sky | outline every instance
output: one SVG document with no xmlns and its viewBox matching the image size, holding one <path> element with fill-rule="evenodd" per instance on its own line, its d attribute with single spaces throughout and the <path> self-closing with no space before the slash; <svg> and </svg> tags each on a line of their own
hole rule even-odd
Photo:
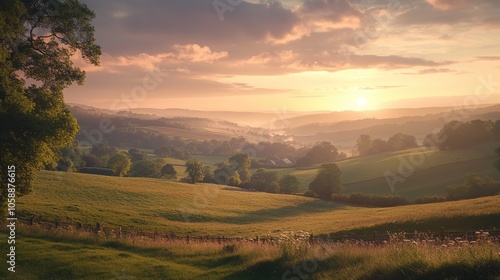
<svg viewBox="0 0 500 280">
<path fill-rule="evenodd" d="M 180 108 L 196 110 L 251 111 L 319 111 L 374 110 L 383 108 L 453 106 L 500 103 L 500 0 L 301 0 L 279 1 L 203 0 L 82 0 L 96 15 L 94 22 L 96 38 L 103 51 L 100 67 L 89 66 L 76 54 L 73 61 L 88 73 L 84 86 L 71 86 L 65 93 L 66 102 L 82 104 L 109 109 L 148 108 Z"/>
</svg>

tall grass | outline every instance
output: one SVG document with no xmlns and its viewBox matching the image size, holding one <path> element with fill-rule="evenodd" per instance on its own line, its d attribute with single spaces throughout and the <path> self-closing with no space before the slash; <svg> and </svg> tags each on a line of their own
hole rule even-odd
<svg viewBox="0 0 500 280">
<path fill-rule="evenodd" d="M 18 272 L 13 279 L 314 279 L 475 279 L 498 279 L 500 275 L 500 247 L 497 239 L 479 235 L 477 241 L 469 242 L 447 239 L 441 241 L 428 239 L 400 240 L 396 238 L 385 244 L 378 245 L 361 241 L 353 241 L 311 244 L 306 242 L 307 232 L 287 233 L 275 244 L 265 244 L 253 242 L 239 242 L 227 244 L 157 240 L 138 238 L 128 238 L 112 240 L 85 233 L 29 227 L 20 227 L 19 232 L 19 263 Z M 6 278 L 6 272 L 0 272 L 0 277 Z"/>
</svg>

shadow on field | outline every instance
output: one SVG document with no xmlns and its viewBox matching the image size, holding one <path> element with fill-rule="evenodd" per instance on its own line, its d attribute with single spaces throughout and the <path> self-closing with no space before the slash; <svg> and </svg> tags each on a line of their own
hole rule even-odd
<svg viewBox="0 0 500 280">
<path fill-rule="evenodd" d="M 361 279 L 372 280 L 412 279 L 416 280 L 439 279 L 470 279 L 493 280 L 497 279 L 500 274 L 500 262 L 496 260 L 485 260 L 478 263 L 460 262 L 443 264 L 437 267 L 430 267 L 421 262 L 414 262 L 406 264 L 402 266 L 394 267 L 390 269 L 384 268 L 378 268 L 368 274 Z"/>
<path fill-rule="evenodd" d="M 298 216 L 306 214 L 312 214 L 330 211 L 347 207 L 339 204 L 330 203 L 325 201 L 317 200 L 313 200 L 294 206 L 288 206 L 280 208 L 272 209 L 264 209 L 248 213 L 235 217 L 227 218 L 220 222 L 231 224 L 249 224 L 259 222 L 273 221 L 277 221 L 283 218 Z"/>
<path fill-rule="evenodd" d="M 188 212 L 168 213 L 162 215 L 162 217 L 172 221 L 177 221 L 193 223 L 210 222 L 216 222 L 241 225 L 271 221 L 279 221 L 279 219 L 297 216 L 325 212 L 345 208 L 345 205 L 337 204 L 320 200 L 313 200 L 297 205 L 271 209 L 263 209 L 251 212 L 243 213 L 237 216 L 231 217 L 216 217 L 194 212 L 192 213 Z"/>
<path fill-rule="evenodd" d="M 321 279 L 319 273 L 327 274 L 331 272 L 333 276 L 340 270 L 354 268 L 361 266 L 369 258 L 360 256 L 352 256 L 345 254 L 339 254 L 321 260 L 316 258 L 299 259 L 294 261 L 285 261 L 282 257 L 271 261 L 264 261 L 253 265 L 241 271 L 235 272 L 222 279 L 224 280 L 237 279 L 274 279 L 278 280 L 287 279 L 291 280 L 300 279 Z M 332 279 L 339 279 L 335 277 Z"/>
<path fill-rule="evenodd" d="M 433 218 L 422 220 L 416 220 L 403 222 L 387 223 L 365 228 L 332 233 L 332 235 L 355 234 L 355 235 L 372 234 L 375 232 L 385 233 L 383 232 L 411 232 L 415 231 L 426 232 L 430 231 L 433 232 L 439 232 L 443 227 L 445 231 L 451 230 L 458 231 L 466 231 L 484 229 L 488 230 L 498 226 L 498 221 L 500 221 L 500 213 L 493 213 L 495 214 L 490 214 L 471 216 L 457 216 Z"/>
<path fill-rule="evenodd" d="M 278 260 L 274 260 L 272 261 L 266 261 L 260 262 L 242 271 L 235 272 L 221 279 L 222 280 L 232 280 L 236 279 L 241 280 L 252 280 L 254 279 L 265 280 L 282 279 L 282 274 L 286 271 Z"/>
<path fill-rule="evenodd" d="M 446 187 L 450 185 L 463 183 L 465 174 L 473 173 L 482 176 L 488 176 L 494 179 L 500 179 L 500 174 L 496 168 L 492 164 L 493 158 L 483 159 L 464 161 L 453 163 L 444 164 L 420 170 L 416 170 L 414 174 L 406 179 L 404 182 L 396 185 L 396 194 L 408 199 L 413 199 L 427 195 L 446 195 Z M 385 177 L 379 177 L 368 180 L 344 184 L 346 193 L 354 193 L 358 192 L 370 194 L 387 195 L 393 194 L 392 193 Z"/>
</svg>

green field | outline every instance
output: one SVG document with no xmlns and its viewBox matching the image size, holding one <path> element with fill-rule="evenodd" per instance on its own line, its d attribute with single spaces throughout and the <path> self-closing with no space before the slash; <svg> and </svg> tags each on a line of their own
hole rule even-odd
<svg viewBox="0 0 500 280">
<path fill-rule="evenodd" d="M 500 180 L 500 173 L 493 165 L 495 149 L 500 146 L 500 142 L 496 141 L 482 144 L 466 149 L 439 151 L 432 151 L 418 148 L 401 151 L 344 160 L 337 163 L 343 173 L 341 177 L 346 193 L 358 192 L 383 195 L 394 194 L 383 174 L 390 172 L 404 178 L 404 182 L 398 182 L 395 186 L 395 193 L 407 199 L 413 199 L 427 195 L 443 195 L 448 185 L 462 183 L 465 176 L 470 172 Z M 317 173 L 317 167 L 307 169 L 287 168 L 271 169 L 281 175 L 292 174 L 298 177 L 301 183 L 300 192 L 304 192 Z M 221 156 L 193 155 L 193 158 L 201 161 L 206 165 L 214 166 L 217 162 L 228 161 L 229 157 Z M 168 163 L 173 164 L 178 174 L 178 178 L 185 177 L 185 161 L 171 158 L 163 158 Z M 408 172 L 408 167 L 413 168 L 412 174 L 406 178 L 404 172 Z M 401 174 L 397 169 L 403 170 Z"/>
<path fill-rule="evenodd" d="M 45 220 L 57 220 L 62 223 L 92 225 L 98 222 L 105 228 L 137 228 L 144 231 L 172 232 L 176 235 L 242 237 L 246 238 L 274 236 L 305 230 L 314 234 L 334 234 L 386 232 L 438 231 L 443 227 L 449 230 L 466 230 L 489 229 L 500 226 L 500 196 L 441 203 L 384 208 L 353 207 L 300 196 L 247 192 L 237 188 L 206 184 L 193 185 L 158 179 L 109 177 L 75 173 L 43 172 L 38 173 L 33 193 L 17 200 L 18 215 L 22 217 L 41 216 Z M 259 245 L 252 242 L 242 242 L 229 246 L 223 244 L 157 240 L 138 237 L 114 238 L 65 228 L 49 229 L 36 226 L 17 226 L 17 274 L 13 275 L 5 269 L 0 271 L 1 279 L 273 279 L 299 279 L 299 274 L 313 280 L 332 279 L 476 279 L 497 279 L 500 275 L 500 249 L 496 243 L 481 242 L 476 245 L 442 247 L 422 240 L 417 244 L 393 243 L 383 246 L 364 245 L 347 242 L 330 245 L 310 245 L 295 241 L 282 242 L 277 245 Z M 7 244 L 2 241 L 0 250 L 7 251 Z M 5 239 L 6 235 L 0 233 L 0 238 Z M 300 272 L 293 271 L 298 265 Z"/>
<path fill-rule="evenodd" d="M 411 199 L 425 195 L 442 195 L 448 185 L 462 182 L 467 173 L 476 173 L 480 175 L 489 176 L 496 179 L 500 179 L 500 173 L 493 165 L 495 149 L 500 146 L 500 142 L 492 142 L 465 149 L 441 151 L 426 151 L 420 148 L 344 160 L 337 163 L 343 174 L 341 178 L 347 193 L 358 192 L 386 195 L 392 193 L 384 175 L 385 171 L 400 175 L 398 170 L 403 162 L 408 162 L 414 169 L 414 173 L 403 182 L 396 185 L 396 193 L 406 198 Z M 281 174 L 292 173 L 300 179 L 302 191 L 307 190 L 309 184 L 317 174 L 317 168 L 303 170 L 299 169 L 275 169 Z M 403 172 L 407 171 L 407 167 L 400 167 Z M 419 165 L 411 165 L 411 162 L 419 163 Z"/>
<path fill-rule="evenodd" d="M 472 246 L 454 246 L 448 247 L 395 243 L 380 247 L 344 243 L 333 246 L 298 244 L 283 243 L 279 246 L 256 245 L 252 243 L 240 243 L 228 246 L 211 243 L 195 243 L 135 240 L 108 241 L 78 234 L 44 231 L 21 229 L 18 237 L 16 273 L 14 274 L 3 268 L 0 272 L 0 279 L 54 279 L 173 279 L 177 280 L 194 279 L 250 280 L 255 279 L 296 279 L 329 280 L 337 279 L 342 280 L 366 279 L 375 280 L 424 279 L 471 279 L 494 280 L 500 278 L 500 257 L 498 246 L 486 242 Z"/>
<path fill-rule="evenodd" d="M 400 230 L 437 230 L 443 227 L 457 229 L 473 229 L 500 226 L 500 196 L 470 200 L 424 205 L 414 205 L 390 208 L 369 208 L 348 206 L 300 196 L 249 192 L 237 188 L 206 184 L 193 185 L 158 179 L 110 177 L 73 173 L 39 172 L 33 193 L 18 200 L 19 215 L 26 217 L 34 216 L 68 223 L 94 225 L 98 222 L 107 227 L 139 228 L 144 230 L 196 235 L 217 235 L 249 237 L 272 235 L 277 235 L 283 231 L 306 230 L 315 234 L 321 234 L 375 227 L 382 229 L 386 226 L 392 229 L 395 224 L 407 224 Z M 458 218 L 466 219 L 468 223 L 456 223 Z"/>
</svg>

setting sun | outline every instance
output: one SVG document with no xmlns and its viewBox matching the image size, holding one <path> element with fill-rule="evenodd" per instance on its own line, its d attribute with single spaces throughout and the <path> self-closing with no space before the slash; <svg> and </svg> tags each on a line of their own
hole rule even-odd
<svg viewBox="0 0 500 280">
<path fill-rule="evenodd" d="M 366 103 L 366 99 L 362 97 L 359 97 L 357 100 L 357 105 L 360 107 L 365 107 Z"/>
</svg>

